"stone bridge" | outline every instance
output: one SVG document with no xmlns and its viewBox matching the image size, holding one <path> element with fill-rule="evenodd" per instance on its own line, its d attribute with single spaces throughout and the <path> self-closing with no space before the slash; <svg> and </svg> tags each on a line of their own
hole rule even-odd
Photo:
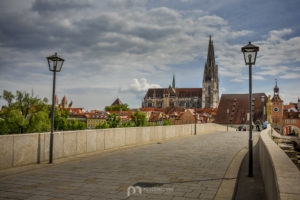
<svg viewBox="0 0 300 200">
<path fill-rule="evenodd" d="M 242 161 L 248 150 L 248 132 L 237 132 L 231 129 L 226 133 L 226 127 L 214 124 L 197 125 L 197 135 L 194 135 L 193 125 L 184 125 L 160 127 L 129 128 L 55 133 L 54 140 L 54 164 L 47 164 L 49 143 L 49 133 L 1 136 L 0 141 L 1 168 L 0 175 L 0 199 L 168 199 L 172 200 L 189 199 L 229 199 L 233 198 L 239 170 Z M 298 187 L 300 182 L 299 170 L 295 171 L 290 160 L 269 140 L 269 129 L 261 133 L 260 138 L 258 133 L 254 133 L 254 144 L 258 141 L 259 147 L 260 161 L 268 199 L 299 199 L 300 192 Z"/>
</svg>

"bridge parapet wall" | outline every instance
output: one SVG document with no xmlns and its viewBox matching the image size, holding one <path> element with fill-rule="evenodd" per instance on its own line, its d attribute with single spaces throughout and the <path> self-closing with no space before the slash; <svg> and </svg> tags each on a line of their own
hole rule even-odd
<svg viewBox="0 0 300 200">
<path fill-rule="evenodd" d="M 54 132 L 53 160 L 57 159 L 86 153 L 120 148 L 128 146 L 133 146 L 147 144 L 184 136 L 194 136 L 194 124 L 188 124 L 184 125 L 162 126 L 124 128 L 106 129 L 100 129 L 76 131 Z M 30 134 L 0 135 L 0 170 L 13 167 L 49 161 L 49 153 L 50 133 L 34 133 Z M 197 135 L 202 134 L 206 134 L 217 131 L 225 131 L 226 127 L 217 124 L 209 123 L 207 124 L 197 124 Z"/>
<path fill-rule="evenodd" d="M 263 177 L 265 187 L 265 191 L 268 199 L 276 200 L 283 199 L 300 199 L 300 172 L 294 164 L 284 152 L 273 141 L 270 137 L 271 131 L 271 127 L 267 127 L 269 128 L 261 132 L 259 142 L 259 155 L 260 165 Z"/>
</svg>

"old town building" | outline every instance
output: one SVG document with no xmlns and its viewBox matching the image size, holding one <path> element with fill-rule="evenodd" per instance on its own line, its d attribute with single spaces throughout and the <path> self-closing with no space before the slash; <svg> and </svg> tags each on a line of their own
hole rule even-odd
<svg viewBox="0 0 300 200">
<path fill-rule="evenodd" d="M 86 125 L 87 129 L 92 129 L 96 128 L 96 126 L 105 122 L 106 122 L 107 117 L 107 113 L 103 111 L 102 112 L 92 113 L 85 113 L 86 119 Z"/>
<path fill-rule="evenodd" d="M 222 94 L 220 102 L 218 109 L 214 123 L 223 124 L 245 125 L 249 124 L 249 94 Z M 267 101 L 261 99 L 267 99 L 267 96 L 263 93 L 252 93 L 252 110 L 253 120 L 252 124 L 258 125 L 256 124 L 262 125 L 266 118 L 266 116 L 264 112 Z"/>
<path fill-rule="evenodd" d="M 205 63 L 203 80 L 202 84 L 203 88 L 175 88 L 175 78 L 174 74 L 172 84 L 167 88 L 150 88 L 147 92 L 142 103 L 142 108 L 164 108 L 178 106 L 186 108 L 217 108 L 219 101 L 219 88 L 218 67 L 215 62 L 214 49 L 213 42 L 210 37 L 209 41 L 207 57 L 206 63 Z"/>
<path fill-rule="evenodd" d="M 299 136 L 300 130 L 300 112 L 286 111 L 284 111 L 283 116 L 283 134 L 286 135 L 295 135 Z"/>
</svg>

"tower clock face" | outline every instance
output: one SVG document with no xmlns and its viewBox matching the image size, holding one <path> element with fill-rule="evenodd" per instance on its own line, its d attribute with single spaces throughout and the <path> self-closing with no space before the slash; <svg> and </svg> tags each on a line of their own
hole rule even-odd
<svg viewBox="0 0 300 200">
<path fill-rule="evenodd" d="M 279 108 L 278 107 L 274 107 L 273 111 L 276 112 L 280 111 L 279 110 Z"/>
</svg>

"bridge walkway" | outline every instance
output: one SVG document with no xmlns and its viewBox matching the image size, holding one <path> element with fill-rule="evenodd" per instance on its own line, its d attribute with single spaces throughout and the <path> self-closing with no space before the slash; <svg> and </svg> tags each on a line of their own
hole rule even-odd
<svg viewBox="0 0 300 200">
<path fill-rule="evenodd" d="M 177 200 L 184 199 L 188 200 L 197 199 L 213 199 L 223 179 L 227 169 L 233 158 L 242 148 L 247 147 L 248 141 L 248 132 L 216 132 L 208 134 L 179 138 L 159 143 L 118 150 L 113 152 L 105 152 L 82 158 L 82 159 L 53 164 L 48 167 L 37 169 L 22 173 L 0 178 L 0 199 L 25 199 L 32 200 L 37 199 L 41 200 L 56 199 L 87 199 L 91 200 L 106 199 L 152 199 Z M 128 187 L 130 187 L 130 194 L 128 197 Z M 253 134 L 257 137 L 257 132 Z M 142 189 L 141 195 L 139 189 Z"/>
</svg>

